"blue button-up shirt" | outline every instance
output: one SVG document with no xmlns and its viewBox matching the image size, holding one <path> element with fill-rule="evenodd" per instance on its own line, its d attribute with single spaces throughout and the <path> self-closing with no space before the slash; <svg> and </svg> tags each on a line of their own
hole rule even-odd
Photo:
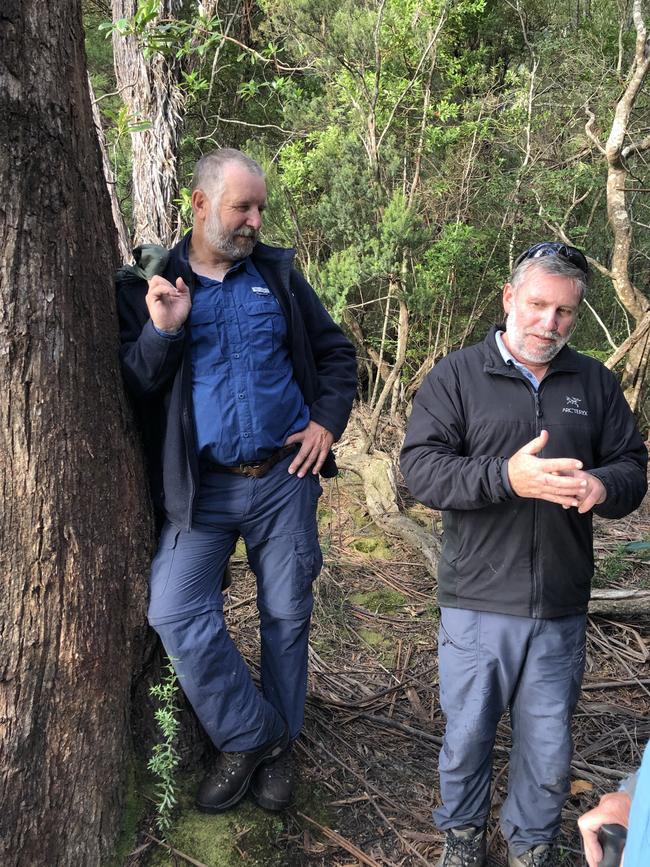
<svg viewBox="0 0 650 867">
<path fill-rule="evenodd" d="M 305 428 L 309 421 L 309 412 L 295 379 L 288 349 L 286 320 L 278 302 L 250 260 L 246 259 L 234 264 L 221 282 L 197 275 L 190 317 L 193 403 L 198 452 L 200 456 L 223 465 L 231 465 L 263 459 L 282 446 L 289 435 Z"/>
</svg>

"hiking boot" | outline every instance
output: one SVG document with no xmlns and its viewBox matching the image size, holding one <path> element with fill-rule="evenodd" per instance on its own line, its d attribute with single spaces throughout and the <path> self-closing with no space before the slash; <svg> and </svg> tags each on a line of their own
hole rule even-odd
<svg viewBox="0 0 650 867">
<path fill-rule="evenodd" d="M 518 856 L 516 856 L 509 848 L 508 853 L 508 867 L 556 867 L 560 863 L 558 859 L 558 851 L 553 844 L 540 844 Z"/>
<path fill-rule="evenodd" d="M 293 785 L 294 769 L 291 744 L 285 751 L 275 760 L 259 767 L 253 777 L 250 787 L 251 794 L 259 806 L 267 810 L 276 811 L 282 810 L 289 805 L 293 791 Z"/>
<path fill-rule="evenodd" d="M 253 750 L 244 752 L 221 752 L 217 757 L 212 768 L 203 779 L 197 792 L 196 803 L 198 810 L 208 813 L 217 813 L 228 809 L 238 803 L 246 793 L 254 773 L 264 762 L 272 761 L 285 750 L 289 742 L 289 735 L 286 728 L 281 736 Z"/>
<path fill-rule="evenodd" d="M 464 826 L 446 831 L 446 837 L 445 846 L 437 867 L 486 867 L 487 863 L 486 852 L 486 838 L 485 829 L 472 826 Z"/>
</svg>

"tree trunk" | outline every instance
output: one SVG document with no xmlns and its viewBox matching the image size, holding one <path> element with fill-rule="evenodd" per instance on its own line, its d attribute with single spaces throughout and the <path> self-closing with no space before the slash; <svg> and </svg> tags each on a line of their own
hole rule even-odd
<svg viewBox="0 0 650 867">
<path fill-rule="evenodd" d="M 93 120 L 102 157 L 103 169 L 109 197 L 114 224 L 117 234 L 120 259 L 124 262 L 131 262 L 132 252 L 130 239 L 124 218 L 120 208 L 116 190 L 116 183 L 111 164 L 100 111 L 95 100 L 94 91 L 89 75 L 88 83 L 93 115 Z"/>
<path fill-rule="evenodd" d="M 3 5 L 0 98 L 3 119 L 0 154 L 2 260 L 0 266 L 0 482 L 4 506 L 0 523 L 0 645 L 3 654 L 0 669 L 0 863 L 5 867 L 97 866 L 107 861 L 118 833 L 129 744 L 129 703 L 132 663 L 139 649 L 135 636 L 144 632 L 145 576 L 149 551 L 150 525 L 141 460 L 123 393 L 117 361 L 117 332 L 112 283 L 117 247 L 88 94 L 80 0 L 66 0 L 49 6 L 32 0 L 11 0 Z"/>
<path fill-rule="evenodd" d="M 178 192 L 177 180 L 179 140 L 182 118 L 183 97 L 179 87 L 180 61 L 172 53 L 168 56 L 155 52 L 146 58 L 143 47 L 134 35 L 121 36 L 116 30 L 113 39 L 114 63 L 117 82 L 133 123 L 148 122 L 151 128 L 132 132 L 133 232 L 133 244 L 154 243 L 170 246 L 177 238 L 178 233 L 173 216 L 173 202 Z M 137 0 L 112 0 L 114 20 L 134 17 L 138 5 Z M 160 0 L 160 18 L 175 17 L 182 4 L 176 0 Z"/>
<path fill-rule="evenodd" d="M 382 410 L 399 376 L 405 360 L 409 329 L 408 310 L 404 299 L 399 297 L 399 313 L 397 346 L 395 363 L 391 372 L 373 409 L 368 435 L 363 447 L 363 453 L 368 455 L 374 446 Z"/>
<path fill-rule="evenodd" d="M 648 139 L 625 146 L 626 139 L 629 135 L 630 118 L 650 68 L 650 56 L 647 29 L 644 20 L 641 0 L 633 0 L 633 17 L 636 33 L 635 56 L 628 75 L 627 85 L 617 104 L 609 136 L 604 149 L 607 165 L 607 208 L 609 224 L 613 234 L 612 259 L 610 269 L 615 290 L 621 302 L 634 319 L 637 327 L 650 306 L 646 297 L 632 282 L 629 269 L 632 246 L 632 222 L 627 199 L 627 188 L 630 175 L 629 160 L 633 154 L 647 150 L 650 144 Z M 637 344 L 630 350 L 622 383 L 627 400 L 634 411 L 638 409 L 639 397 L 647 363 L 645 344 Z"/>
</svg>

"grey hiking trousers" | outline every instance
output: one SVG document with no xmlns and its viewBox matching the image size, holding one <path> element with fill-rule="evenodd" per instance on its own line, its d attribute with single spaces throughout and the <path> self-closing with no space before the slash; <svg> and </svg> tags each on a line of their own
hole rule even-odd
<svg viewBox="0 0 650 867">
<path fill-rule="evenodd" d="M 512 736 L 507 797 L 500 809 L 501 830 L 512 851 L 518 855 L 539 844 L 552 842 L 559 832 L 562 808 L 570 790 L 570 764 L 573 748 L 570 721 L 579 696 L 584 668 L 586 614 L 550 619 L 540 619 L 443 607 L 438 640 L 440 700 L 446 719 L 446 731 L 439 759 L 441 806 L 432 813 L 438 829 L 445 830 L 464 825 L 484 826 L 489 813 L 493 747 L 498 723 L 506 708 L 510 709 Z"/>
</svg>

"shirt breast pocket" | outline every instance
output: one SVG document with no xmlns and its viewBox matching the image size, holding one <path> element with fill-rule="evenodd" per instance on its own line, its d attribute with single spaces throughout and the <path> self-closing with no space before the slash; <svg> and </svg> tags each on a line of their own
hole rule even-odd
<svg viewBox="0 0 650 867">
<path fill-rule="evenodd" d="M 192 308 L 190 322 L 192 345 L 192 359 L 193 369 L 198 372 L 202 372 L 210 368 L 223 359 L 222 330 L 218 327 L 217 316 L 214 308 Z"/>
<path fill-rule="evenodd" d="M 286 337 L 286 327 L 284 316 L 278 303 L 272 296 L 268 298 L 257 298 L 244 304 L 248 325 L 249 345 L 254 366 L 271 363 L 277 359 L 277 354 Z"/>
</svg>

